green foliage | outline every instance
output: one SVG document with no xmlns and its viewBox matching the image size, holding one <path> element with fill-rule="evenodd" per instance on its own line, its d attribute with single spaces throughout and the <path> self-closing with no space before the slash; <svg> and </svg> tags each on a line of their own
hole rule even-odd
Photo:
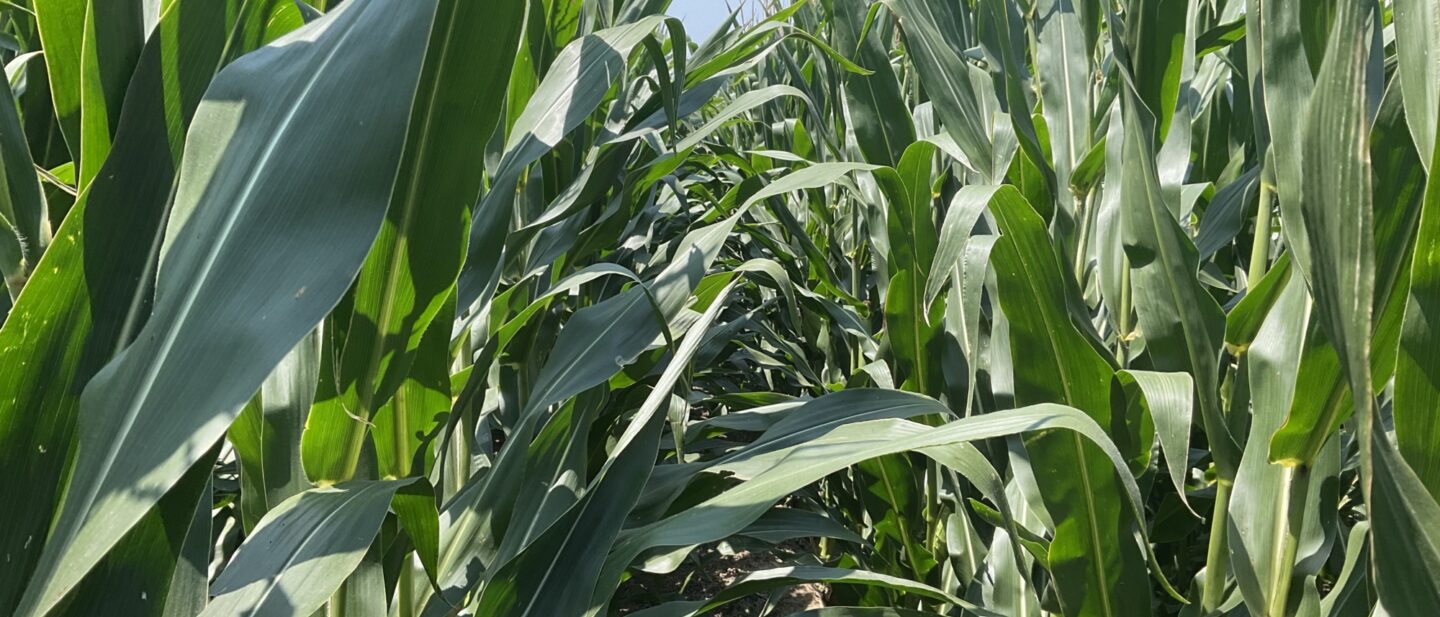
<svg viewBox="0 0 1440 617">
<path fill-rule="evenodd" d="M 820 617 L 1255 615 L 1267 617 L 1426 616 L 1440 603 L 1440 357 L 1429 318 L 1439 297 L 1437 143 L 1434 2 L 1270 0 L 773 0 L 757 23 L 731 22 L 699 41 L 656 0 L 21 0 L 0 3 L 0 56 L 9 66 L 0 108 L 0 352 L 0 615 L 609 617 L 732 614 L 755 594 L 773 601 L 794 585 L 823 586 L 825 607 L 792 614 Z M 716 551 L 772 556 L 720 589 L 650 587 L 712 567 Z"/>
</svg>

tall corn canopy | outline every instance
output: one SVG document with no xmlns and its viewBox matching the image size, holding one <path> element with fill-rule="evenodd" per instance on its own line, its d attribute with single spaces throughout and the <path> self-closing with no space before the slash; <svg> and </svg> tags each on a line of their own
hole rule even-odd
<svg viewBox="0 0 1440 617">
<path fill-rule="evenodd" d="M 1436 616 L 1440 602 L 1440 185 L 1440 3 L 1435 0 L 763 0 L 747 5 L 706 38 L 667 14 L 669 0 L 0 0 L 0 275 L 0 616 L 671 617 L 717 615 L 837 617 Z"/>
</svg>

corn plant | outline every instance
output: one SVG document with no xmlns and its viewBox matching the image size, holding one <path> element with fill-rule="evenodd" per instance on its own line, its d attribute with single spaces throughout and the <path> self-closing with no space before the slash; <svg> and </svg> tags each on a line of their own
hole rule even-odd
<svg viewBox="0 0 1440 617">
<path fill-rule="evenodd" d="M 823 584 L 823 607 L 803 609 L 808 617 L 1251 615 L 1266 617 L 1431 616 L 1440 604 L 1440 344 L 1428 317 L 1440 310 L 1440 191 L 1428 176 L 1440 153 L 1440 5 L 1428 0 L 771 0 L 699 39 L 666 13 L 668 0 L 19 0 L 1 2 L 0 171 L 0 615 L 646 617 L 784 613 L 771 601 L 793 586 Z M 716 551 L 775 556 L 716 590 L 645 584 L 713 567 Z"/>
</svg>

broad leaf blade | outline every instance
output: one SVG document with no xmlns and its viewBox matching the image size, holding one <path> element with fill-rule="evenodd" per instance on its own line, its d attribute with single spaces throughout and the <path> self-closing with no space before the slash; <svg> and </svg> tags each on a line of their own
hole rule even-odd
<svg viewBox="0 0 1440 617">
<path fill-rule="evenodd" d="M 991 207 L 1004 234 L 995 245 L 992 259 L 999 285 L 1001 304 L 1010 323 L 1011 348 L 1014 358 L 1016 404 L 1060 403 L 1080 409 L 1101 426 L 1116 426 L 1120 419 L 1111 417 L 1110 387 L 1114 369 L 1070 319 L 1071 290 L 1040 218 L 1014 189 L 1002 188 Z M 1118 498 L 1121 491 L 1116 473 L 1096 446 L 1082 442 L 1078 436 L 1059 432 L 1044 432 L 1027 436 L 1025 444 L 1056 529 L 1049 556 L 1062 603 L 1068 615 L 1142 615 L 1151 612 L 1145 558 L 1129 531 L 1137 521 Z"/>
<path fill-rule="evenodd" d="M 44 614 L 223 432 L 275 364 L 334 306 L 358 268 L 379 225 L 392 181 L 418 66 L 415 58 L 432 14 L 427 3 L 373 0 L 348 4 L 274 45 L 222 70 L 200 106 L 189 138 L 162 256 L 153 314 L 132 344 L 88 384 L 80 404 L 84 418 L 72 484 L 19 614 Z M 292 170 L 306 168 L 321 152 L 330 153 L 326 178 L 297 178 Z M 349 93 L 362 82 L 370 85 L 362 106 Z M 311 66 L 308 72 L 288 70 L 284 81 L 275 81 L 277 67 Z M 371 76 L 381 68 L 391 78 L 375 84 Z M 333 113 L 340 101 L 348 102 L 346 114 Z M 361 123 L 371 128 L 361 133 L 353 129 Z"/>
<path fill-rule="evenodd" d="M 148 306 L 156 251 L 188 124 L 222 57 L 227 34 L 235 24 L 271 23 L 241 7 L 241 0 L 200 4 L 202 10 L 187 10 L 184 23 L 178 10 L 167 12 L 148 43 L 132 78 L 113 151 L 102 172 L 73 205 L 56 235 L 61 240 L 48 248 L 27 288 L 0 331 L 0 364 L 20 369 L 0 371 L 0 411 L 0 462 L 17 473 L 0 476 L 0 499 L 25 506 L 10 510 L 8 524 L 0 528 L 0 551 L 9 556 L 20 575 L 0 578 L 0 610 L 12 610 L 42 548 L 62 486 L 62 475 L 73 441 L 81 388 L 121 347 L 131 342 Z"/>
<path fill-rule="evenodd" d="M 349 483 L 307 491 L 289 498 L 267 514 L 212 586 L 215 598 L 201 615 L 207 617 L 241 615 L 285 617 L 312 614 L 321 607 L 359 565 L 378 533 L 392 500 L 401 489 L 416 481 L 406 480 Z"/>
</svg>

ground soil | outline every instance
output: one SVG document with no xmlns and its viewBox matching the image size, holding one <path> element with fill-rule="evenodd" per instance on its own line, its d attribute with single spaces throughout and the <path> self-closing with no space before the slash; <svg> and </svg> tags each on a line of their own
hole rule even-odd
<svg viewBox="0 0 1440 617">
<path fill-rule="evenodd" d="M 638 572 L 618 589 L 614 605 L 619 615 L 626 615 L 659 603 L 677 600 L 703 600 L 708 599 L 751 572 L 793 564 L 796 557 L 815 552 L 812 540 L 785 542 L 767 551 L 737 551 L 726 555 L 711 545 L 698 550 L 679 568 L 670 574 L 652 574 Z M 781 592 L 775 602 L 763 594 L 757 594 L 728 604 L 708 614 L 714 617 L 780 617 L 823 606 L 829 588 L 820 584 L 806 584 L 792 587 Z"/>
</svg>

